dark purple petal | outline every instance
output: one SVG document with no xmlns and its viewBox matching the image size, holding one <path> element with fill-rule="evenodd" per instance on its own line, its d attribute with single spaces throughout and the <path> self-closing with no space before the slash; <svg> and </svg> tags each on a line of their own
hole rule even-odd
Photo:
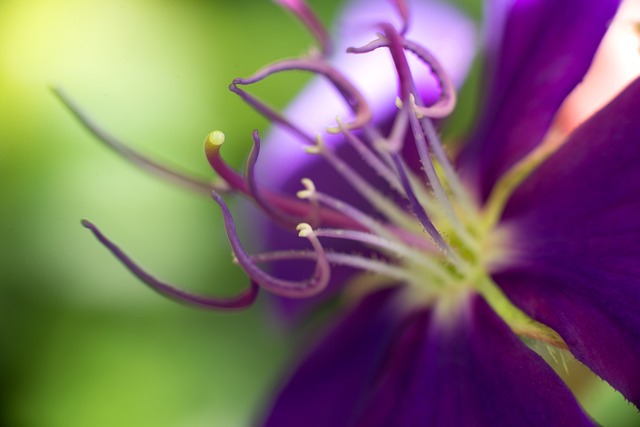
<svg viewBox="0 0 640 427">
<path fill-rule="evenodd" d="M 495 1 L 494 15 L 489 16 L 489 21 L 500 21 L 499 13 L 508 13 L 501 38 L 491 33 L 490 42 L 499 43 L 499 50 L 490 45 L 490 59 L 497 61 L 488 67 L 492 71 L 487 84 L 487 98 L 476 133 L 464 150 L 460 158 L 460 165 L 464 168 L 469 185 L 477 191 L 480 200 L 484 200 L 499 177 L 541 141 L 559 107 L 565 98 L 582 79 L 590 65 L 596 50 L 619 4 L 619 0 L 516 0 L 512 2 Z"/>
<path fill-rule="evenodd" d="M 514 303 L 534 318 L 551 327 L 560 334 L 576 357 L 623 394 L 630 401 L 640 407 L 640 105 L 640 80 L 636 80 L 610 104 L 575 131 L 568 141 L 533 174 L 513 195 L 502 218 L 504 227 L 511 232 L 510 253 L 493 277 Z"/>
<path fill-rule="evenodd" d="M 398 316 L 393 311 L 391 303 L 396 290 L 389 288 L 372 294 L 361 300 L 355 308 L 321 341 L 314 348 L 301 363 L 276 398 L 264 424 L 267 427 L 277 427 L 300 426 L 310 427 L 343 426 L 352 415 L 370 380 L 374 376 Z"/>
<path fill-rule="evenodd" d="M 410 364 L 392 363 L 389 367 L 397 378 L 395 384 L 388 380 L 379 384 L 377 399 L 370 401 L 369 410 L 378 417 L 364 417 L 361 427 L 411 427 L 420 425 L 434 427 L 465 426 L 481 427 L 506 426 L 592 426 L 593 424 L 580 408 L 568 388 L 543 359 L 524 345 L 520 340 L 492 310 L 480 296 L 472 295 L 457 303 L 459 307 L 447 308 L 445 314 L 437 307 L 424 330 L 417 356 L 407 355 Z M 383 397 L 396 394 L 397 407 L 384 417 L 379 405 L 384 406 Z"/>
</svg>

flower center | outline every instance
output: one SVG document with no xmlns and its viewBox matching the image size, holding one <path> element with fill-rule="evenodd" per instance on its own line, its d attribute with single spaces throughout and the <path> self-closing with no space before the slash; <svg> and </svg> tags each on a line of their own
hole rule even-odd
<svg viewBox="0 0 640 427">
<path fill-rule="evenodd" d="M 532 320 L 511 304 L 490 277 L 490 266 L 501 258 L 500 250 L 509 237 L 495 228 L 507 198 L 520 182 L 538 165 L 544 152 L 528 158 L 507 174 L 485 206 L 478 206 L 464 186 L 442 144 L 433 120 L 445 117 L 453 110 L 456 100 L 453 84 L 436 58 L 426 49 L 401 35 L 390 24 L 380 24 L 381 34 L 368 45 L 347 50 L 353 54 L 366 54 L 380 48 L 388 48 L 396 69 L 399 87 L 395 116 L 388 132 L 375 125 L 369 104 L 353 83 L 321 55 L 285 60 L 269 65 L 248 78 L 234 80 L 231 89 L 269 119 L 293 132 L 305 144 L 308 155 L 320 156 L 327 166 L 337 173 L 369 204 L 365 207 L 334 197 L 307 178 L 302 179 L 303 189 L 297 193 L 299 201 L 282 200 L 281 196 L 262 191 L 256 183 L 254 168 L 257 161 L 260 144 L 259 136 L 254 132 L 254 149 L 249 157 L 245 178 L 238 178 L 220 161 L 219 152 L 222 141 L 219 133 L 214 132 L 206 139 L 205 146 L 210 163 L 229 184 L 248 195 L 278 224 L 297 229 L 313 246 L 313 251 L 289 250 L 248 256 L 239 244 L 230 214 L 225 220 L 238 262 L 256 282 L 276 293 L 292 297 L 304 297 L 321 292 L 328 283 L 328 265 L 350 266 L 373 278 L 357 281 L 371 287 L 402 283 L 407 306 L 427 305 L 451 296 L 472 291 L 482 294 L 494 309 L 519 333 L 541 339 L 555 345 L 563 346 L 556 333 Z M 330 134 L 336 134 L 360 156 L 359 164 L 344 161 L 322 135 L 311 135 L 239 87 L 254 84 L 273 74 L 291 70 L 303 70 L 323 76 L 333 84 L 353 113 L 353 119 L 347 123 L 337 116 L 336 125 L 325 129 Z M 282 284 L 256 267 L 256 263 L 297 259 L 316 260 L 314 275 L 307 281 Z M 440 86 L 440 97 L 428 106 L 415 82 L 405 54 L 408 50 L 430 69 Z M 346 240 L 373 251 L 367 255 L 324 250 L 330 240 Z M 420 160 L 420 170 L 409 168 L 402 154 L 405 143 L 413 143 Z M 365 179 L 362 173 L 366 168 L 384 181 L 382 188 Z M 227 209 L 219 195 L 215 200 Z"/>
</svg>

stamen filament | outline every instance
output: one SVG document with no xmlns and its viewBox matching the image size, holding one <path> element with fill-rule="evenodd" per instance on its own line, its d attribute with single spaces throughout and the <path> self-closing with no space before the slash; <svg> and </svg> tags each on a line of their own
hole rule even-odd
<svg viewBox="0 0 640 427">
<path fill-rule="evenodd" d="M 401 28 L 399 32 L 403 36 L 408 30 L 409 24 L 409 20 L 411 15 L 406 1 L 402 0 L 392 0 L 392 2 L 399 14 L 402 20 L 402 24 Z"/>
<path fill-rule="evenodd" d="M 438 261 L 433 259 L 433 254 L 429 254 L 421 251 L 420 252 L 396 241 L 392 241 L 380 236 L 365 232 L 351 230 L 333 229 L 321 229 L 315 230 L 316 236 L 321 237 L 348 240 L 364 243 L 393 255 L 399 258 L 406 258 L 425 268 L 430 274 L 434 272 L 437 277 L 444 282 L 451 279 L 451 274 Z"/>
<path fill-rule="evenodd" d="M 200 178 L 194 177 L 161 164 L 143 155 L 132 149 L 104 129 L 86 112 L 61 89 L 53 86 L 52 91 L 64 105 L 79 121 L 86 129 L 109 148 L 113 150 L 123 158 L 143 170 L 172 183 L 196 192 L 209 195 L 212 190 L 223 193 L 229 190 L 225 182 L 220 182 L 212 183 Z"/>
<path fill-rule="evenodd" d="M 415 143 L 420 159 L 422 165 L 428 181 L 440 206 L 444 211 L 444 215 L 448 220 L 453 230 L 465 246 L 475 252 L 478 248 L 478 244 L 472 237 L 468 231 L 458 218 L 441 183 L 440 179 L 436 172 L 432 161 L 428 151 L 427 143 L 418 118 L 413 111 L 410 115 L 410 122 L 414 137 Z"/>
<path fill-rule="evenodd" d="M 317 136 L 317 145 L 318 151 L 336 171 L 374 207 L 380 212 L 393 222 L 409 229 L 415 228 L 415 221 L 402 210 L 394 203 L 390 203 L 387 198 L 378 191 L 361 176 L 324 144 L 322 138 Z"/>
<path fill-rule="evenodd" d="M 420 283 L 424 278 L 414 276 L 406 269 L 389 264 L 385 262 L 357 255 L 331 252 L 324 254 L 331 264 L 341 265 L 355 268 L 364 271 L 376 273 L 394 280 L 399 281 L 413 283 Z M 253 255 L 251 255 L 251 260 L 255 263 L 299 259 L 315 259 L 315 253 L 311 251 L 292 251 L 277 251 Z"/>
<path fill-rule="evenodd" d="M 221 209 L 228 239 L 237 261 L 249 277 L 259 285 L 275 294 L 293 298 L 304 298 L 316 295 L 324 290 L 329 283 L 330 275 L 330 267 L 325 252 L 311 228 L 306 224 L 299 226 L 300 236 L 310 241 L 316 257 L 316 267 L 313 275 L 308 280 L 294 281 L 277 278 L 260 269 L 253 261 L 251 257 L 244 249 L 237 234 L 236 226 L 228 207 L 220 195 L 212 191 L 212 198 L 217 202 Z"/>
<path fill-rule="evenodd" d="M 362 140 L 352 132 L 345 127 L 341 119 L 338 116 L 337 120 L 339 129 L 346 138 L 347 142 L 356 150 L 366 163 L 394 189 L 404 196 L 404 190 L 397 177 L 394 173 Z"/>
<path fill-rule="evenodd" d="M 427 213 L 422 205 L 421 205 L 413 191 L 403 165 L 397 154 L 391 155 L 395 162 L 398 174 L 405 190 L 406 196 L 410 204 L 412 210 L 422 225 L 424 229 L 431 237 L 434 241 L 443 251 L 452 262 L 457 266 L 461 266 L 461 259 L 453 251 L 450 246 L 446 243 L 429 218 Z"/>
<path fill-rule="evenodd" d="M 353 121 L 345 124 L 348 129 L 360 129 L 372 120 L 372 113 L 366 100 L 360 92 L 343 74 L 328 63 L 318 58 L 296 58 L 294 59 L 287 59 L 274 63 L 263 68 L 251 76 L 246 78 L 239 78 L 235 79 L 230 87 L 231 90 L 237 93 L 237 91 L 244 92 L 243 98 L 248 99 L 255 100 L 255 98 L 238 88 L 237 85 L 248 85 L 256 83 L 263 80 L 267 77 L 285 71 L 306 71 L 321 75 L 328 79 L 340 94 L 354 113 L 354 117 Z M 340 131 L 333 128 L 329 130 L 333 132 Z"/>
<path fill-rule="evenodd" d="M 82 225 L 90 230 L 99 241 L 134 275 L 153 290 L 166 297 L 187 305 L 207 309 L 235 310 L 247 308 L 252 305 L 258 294 L 259 287 L 252 281 L 250 288 L 238 295 L 230 298 L 218 298 L 199 295 L 182 290 L 156 279 L 144 270 L 127 255 L 115 244 L 109 239 L 93 224 L 87 220 L 83 220 Z"/>
<path fill-rule="evenodd" d="M 478 209 L 472 201 L 468 193 L 463 186 L 450 161 L 444 150 L 439 136 L 431 119 L 427 117 L 423 117 L 420 121 L 428 142 L 428 145 L 435 156 L 444 173 L 446 185 L 452 193 L 457 201 L 461 203 L 463 209 L 468 212 L 477 212 Z"/>
<path fill-rule="evenodd" d="M 302 202 L 293 198 L 266 190 L 260 191 L 261 195 L 265 202 L 293 216 L 298 216 L 304 218 L 317 216 L 318 222 L 327 226 L 332 226 L 350 228 L 360 228 L 359 224 L 344 216 L 337 212 L 320 207 L 319 209 L 312 204 Z M 251 199 L 251 195 L 246 181 L 244 177 L 231 168 L 222 158 L 219 151 L 224 140 L 224 134 L 219 131 L 214 131 L 207 136 L 204 143 L 205 153 L 208 160 L 213 169 L 235 190 Z"/>
<path fill-rule="evenodd" d="M 345 202 L 324 193 L 318 192 L 314 190 L 310 191 L 309 187 L 305 184 L 311 181 L 303 178 L 302 183 L 308 188 L 297 193 L 299 198 L 306 199 L 315 199 L 324 205 L 344 215 L 366 229 L 378 235 L 394 240 L 395 236 L 389 231 L 377 220 Z"/>
<path fill-rule="evenodd" d="M 331 45 L 328 33 L 316 15 L 304 0 L 274 0 L 279 4 L 294 14 L 312 34 L 320 44 L 322 53 L 325 57 L 331 54 Z"/>
<path fill-rule="evenodd" d="M 269 215 L 271 219 L 277 222 L 286 228 L 293 228 L 300 223 L 303 218 L 291 215 L 279 208 L 275 205 L 268 202 L 263 196 L 257 185 L 255 177 L 255 168 L 258 158 L 260 150 L 260 139 L 258 131 L 254 130 L 252 134 L 252 138 L 254 143 L 247 159 L 245 174 L 248 189 L 251 196 L 263 211 Z"/>
</svg>

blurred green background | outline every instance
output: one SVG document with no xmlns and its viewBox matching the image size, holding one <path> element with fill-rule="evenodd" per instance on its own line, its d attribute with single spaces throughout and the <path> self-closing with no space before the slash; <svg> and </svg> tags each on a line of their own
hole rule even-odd
<svg viewBox="0 0 640 427">
<path fill-rule="evenodd" d="M 266 130 L 266 122 L 226 90 L 232 78 L 249 74 L 267 62 L 304 51 L 312 42 L 298 23 L 268 0 L 209 1 L 129 0 L 0 0 L 0 424 L 14 427 L 147 426 L 249 426 L 285 364 L 292 344 L 268 319 L 264 302 L 243 313 L 209 313 L 186 308 L 154 295 L 122 268 L 79 224 L 81 218 L 91 219 L 156 276 L 193 290 L 224 295 L 234 293 L 248 283 L 239 269 L 233 266 L 217 208 L 209 199 L 176 188 L 138 171 L 95 141 L 49 92 L 48 85 L 60 85 L 106 128 L 141 151 L 207 178 L 212 176 L 202 153 L 202 140 L 213 128 L 226 132 L 225 157 L 239 166 L 248 148 L 252 128 Z M 598 381 L 575 380 L 591 413 L 608 425 L 634 425 L 635 411 Z M 281 107 L 304 85 L 304 75 L 259 90 Z M 325 22 L 331 22 L 338 9 L 338 0 L 312 2 Z M 463 1 L 475 17 L 480 8 L 472 1 Z"/>
</svg>

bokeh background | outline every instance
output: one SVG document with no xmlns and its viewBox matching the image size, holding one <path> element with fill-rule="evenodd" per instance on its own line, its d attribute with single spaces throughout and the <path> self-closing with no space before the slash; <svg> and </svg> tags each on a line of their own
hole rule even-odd
<svg viewBox="0 0 640 427">
<path fill-rule="evenodd" d="M 139 150 L 204 177 L 213 177 L 202 154 L 202 138 L 214 128 L 226 132 L 225 156 L 238 167 L 248 149 L 251 129 L 266 130 L 268 124 L 226 89 L 233 77 L 246 76 L 267 62 L 304 51 L 312 41 L 298 23 L 268 0 L 206 0 L 0 0 L 0 424 L 14 427 L 189 426 L 245 426 L 254 421 L 274 382 L 286 367 L 293 347 L 290 337 L 271 321 L 264 301 L 243 313 L 211 313 L 185 308 L 157 296 L 135 280 L 80 225 L 80 218 L 90 218 L 156 276 L 193 290 L 226 295 L 241 289 L 247 282 L 239 269 L 233 266 L 217 208 L 209 199 L 169 185 L 135 169 L 93 139 L 50 93 L 50 85 L 61 86 L 101 124 Z M 640 425 L 637 413 L 616 393 L 569 360 L 569 381 L 577 388 L 588 411 L 606 426 Z M 305 83 L 305 76 L 289 76 L 257 91 L 283 107 Z M 332 22 L 339 10 L 339 0 L 311 2 L 325 22 Z M 476 20 L 481 15 L 478 1 L 456 1 Z"/>
</svg>

